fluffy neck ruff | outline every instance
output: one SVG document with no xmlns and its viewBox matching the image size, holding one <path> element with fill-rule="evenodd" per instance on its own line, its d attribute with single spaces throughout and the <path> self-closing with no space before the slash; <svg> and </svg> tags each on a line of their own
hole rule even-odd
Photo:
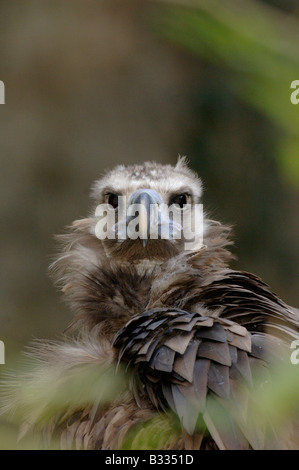
<svg viewBox="0 0 299 470">
<path fill-rule="evenodd" d="M 192 285 L 200 286 L 217 278 L 218 274 L 227 268 L 227 263 L 233 257 L 226 247 L 230 244 L 229 237 L 230 229 L 218 223 L 211 221 L 207 222 L 203 247 L 196 252 L 172 250 L 161 252 L 156 258 L 136 259 L 114 257 L 103 241 L 96 239 L 90 232 L 90 218 L 74 222 L 69 233 L 58 237 L 63 246 L 62 251 L 58 258 L 50 267 L 52 277 L 62 290 L 76 315 L 70 327 L 80 331 L 92 329 L 95 325 L 102 324 L 106 334 L 113 335 L 125 323 L 134 316 L 141 313 L 158 300 L 163 303 L 163 296 L 167 295 L 171 286 L 176 285 L 177 294 L 173 298 L 173 306 L 180 304 L 180 298 L 186 295 L 187 290 L 192 291 Z"/>
</svg>

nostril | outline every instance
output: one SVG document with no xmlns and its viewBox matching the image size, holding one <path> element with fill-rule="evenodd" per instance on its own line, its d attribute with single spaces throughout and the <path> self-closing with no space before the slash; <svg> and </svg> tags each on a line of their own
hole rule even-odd
<svg viewBox="0 0 299 470">
<path fill-rule="evenodd" d="M 129 205 L 134 204 L 138 204 L 142 203 L 146 205 L 153 204 L 160 204 L 162 203 L 162 199 L 160 195 L 154 190 L 148 188 L 145 189 L 140 189 L 136 191 L 130 196 L 129 201 L 128 200 Z"/>
</svg>

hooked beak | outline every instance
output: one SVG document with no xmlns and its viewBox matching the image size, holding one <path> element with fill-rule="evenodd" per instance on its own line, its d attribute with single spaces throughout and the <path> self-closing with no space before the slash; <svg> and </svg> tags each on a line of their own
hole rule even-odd
<svg viewBox="0 0 299 470">
<path fill-rule="evenodd" d="M 142 241 L 143 247 L 146 246 L 149 238 L 151 226 L 151 219 L 154 212 L 151 208 L 152 205 L 158 207 L 158 205 L 162 203 L 162 200 L 159 194 L 155 191 L 151 189 L 140 189 L 132 194 L 129 200 L 129 205 L 137 205 L 139 214 L 138 218 L 139 230 L 139 236 Z"/>
</svg>

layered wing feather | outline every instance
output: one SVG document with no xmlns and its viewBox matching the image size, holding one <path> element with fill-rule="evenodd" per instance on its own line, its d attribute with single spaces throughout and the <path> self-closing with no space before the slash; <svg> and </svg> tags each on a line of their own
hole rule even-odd
<svg viewBox="0 0 299 470">
<path fill-rule="evenodd" d="M 166 411 L 170 408 L 179 418 L 182 426 L 189 435 L 208 431 L 219 449 L 242 449 L 287 448 L 289 444 L 271 425 L 271 416 L 257 416 L 253 392 L 271 381 L 269 364 L 281 361 L 285 354 L 284 342 L 262 332 L 252 333 L 239 324 L 227 318 L 208 316 L 204 307 L 201 313 L 172 308 L 155 308 L 145 312 L 131 320 L 119 331 L 114 340 L 114 345 L 118 350 L 118 361 L 127 363 L 130 367 L 132 375 L 131 387 L 137 403 L 141 400 L 145 392 L 156 408 Z"/>
</svg>

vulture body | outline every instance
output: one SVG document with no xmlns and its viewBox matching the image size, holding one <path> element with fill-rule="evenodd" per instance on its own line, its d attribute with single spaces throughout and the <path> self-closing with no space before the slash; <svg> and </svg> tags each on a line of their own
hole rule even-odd
<svg viewBox="0 0 299 470">
<path fill-rule="evenodd" d="M 269 410 L 259 406 L 259 393 L 273 394 L 275 367 L 283 369 L 293 367 L 293 374 L 298 373 L 290 362 L 290 344 L 299 337 L 299 313 L 279 299 L 262 280 L 251 274 L 230 269 L 228 263 L 232 256 L 228 250 L 230 229 L 204 217 L 202 245 L 186 251 L 182 239 L 140 239 L 100 239 L 94 234 L 98 217 L 93 213 L 87 218 L 74 222 L 67 234 L 61 236 L 62 251 L 51 267 L 51 272 L 76 314 L 66 336 L 60 342 L 35 342 L 28 354 L 36 362 L 32 369 L 11 379 L 8 386 L 10 398 L 5 401 L 5 410 L 24 409 L 22 433 L 35 430 L 43 434 L 45 443 L 51 444 L 53 438 L 62 448 L 93 449 L 152 448 L 145 431 L 147 426 L 157 449 L 299 449 L 298 402 L 287 422 L 278 423 Z M 175 167 L 151 162 L 133 166 L 118 166 L 94 184 L 92 194 L 96 205 L 106 203 L 117 212 L 116 196 L 126 196 L 129 205 L 134 202 L 175 205 L 179 212 L 189 203 L 191 208 L 200 202 L 202 190 L 200 180 L 187 166 L 184 159 L 180 159 Z M 121 376 L 121 386 L 116 388 L 110 399 L 104 398 L 101 386 L 93 388 L 94 396 L 85 400 L 81 395 L 87 386 L 83 376 L 77 403 L 65 396 L 58 408 L 53 405 L 53 395 L 48 391 L 53 387 L 54 395 L 63 389 L 68 379 L 79 370 L 89 369 L 103 375 L 112 370 L 113 379 Z M 29 390 L 25 398 L 22 389 Z M 120 224 L 113 229 L 121 231 Z"/>
</svg>

